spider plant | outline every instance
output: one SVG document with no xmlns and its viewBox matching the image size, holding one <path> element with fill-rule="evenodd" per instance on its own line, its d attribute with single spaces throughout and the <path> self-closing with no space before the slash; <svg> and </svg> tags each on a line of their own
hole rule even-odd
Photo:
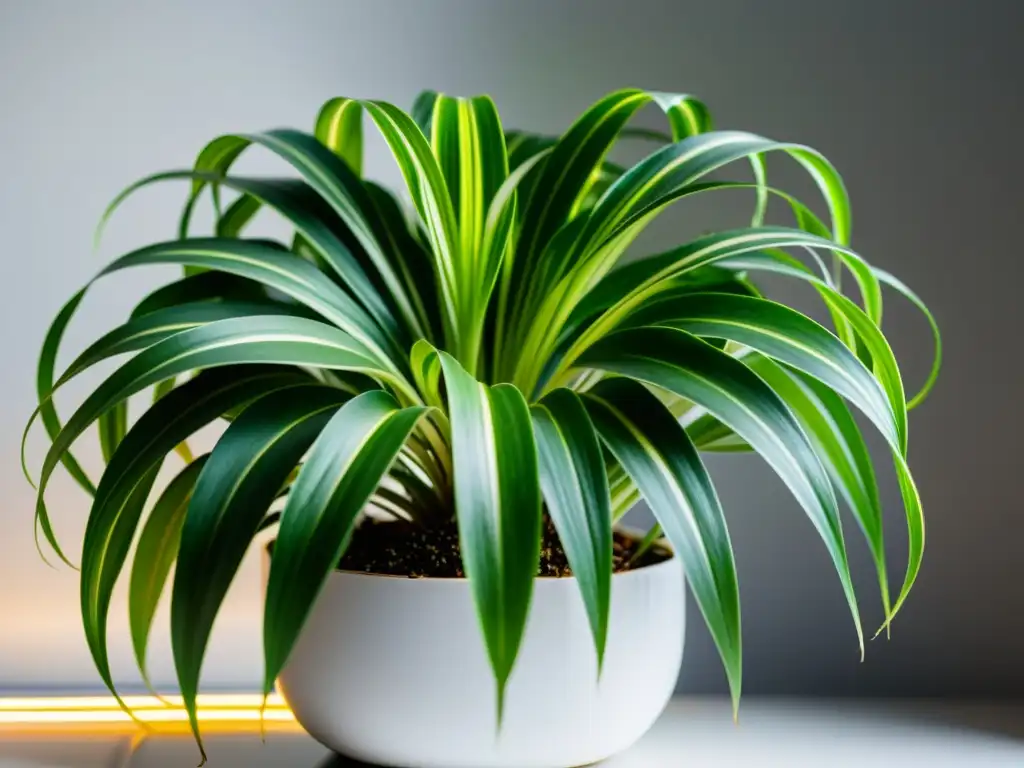
<svg viewBox="0 0 1024 768">
<path fill-rule="evenodd" d="M 498 710 L 523 634 L 537 568 L 543 510 L 552 518 L 576 576 L 600 663 L 610 617 L 612 525 L 643 497 L 684 565 L 692 592 L 721 656 L 735 704 L 741 689 L 740 603 L 730 535 L 702 451 L 757 451 L 787 484 L 831 555 L 863 654 L 863 633 L 837 507 L 843 498 L 871 549 L 887 628 L 916 580 L 925 540 L 921 504 L 907 464 L 907 411 L 923 399 L 939 370 L 939 337 L 929 311 L 907 287 L 850 250 L 850 205 L 838 172 L 811 148 L 713 128 L 708 109 L 693 97 L 624 89 L 600 99 L 558 138 L 504 130 L 492 100 L 423 93 L 409 114 L 385 102 L 335 98 L 323 106 L 312 134 L 289 130 L 220 136 L 202 149 L 192 169 L 156 174 L 129 187 L 109 206 L 104 221 L 127 195 L 157 181 L 184 180 L 191 186 L 177 236 L 114 259 L 95 279 L 129 268 L 158 264 L 184 266 L 184 276 L 143 298 L 125 323 L 99 338 L 56 377 L 57 348 L 89 285 L 63 306 L 44 340 L 38 373 L 39 417 L 52 440 L 38 480 L 37 530 L 65 562 L 44 504 L 46 486 L 59 463 L 93 496 L 80 562 L 81 609 L 88 645 L 102 680 L 117 696 L 108 661 L 106 630 L 112 591 L 138 538 L 130 575 L 130 624 L 136 658 L 144 679 L 147 641 L 156 606 L 171 571 L 171 638 L 179 685 L 198 740 L 195 704 L 203 658 L 216 613 L 254 535 L 277 524 L 264 616 L 265 692 L 270 691 L 325 580 L 339 562 L 361 513 L 368 505 L 426 526 L 457 516 L 463 557 L 496 683 Z M 752 220 L 652 255 L 622 258 L 651 220 L 688 197 L 746 189 L 753 203 Z M 889 595 L 879 494 L 870 458 L 850 404 L 883 435 L 895 464 L 909 531 L 909 563 L 895 600 Z M 935 334 L 936 362 L 922 390 L 908 399 L 892 350 L 881 330 L 883 285 L 893 288 L 923 310 Z M 361 175 L 364 122 L 381 133 L 404 176 L 411 204 Z M 807 282 L 821 298 L 833 328 L 763 296 L 753 280 L 765 272 Z M 767 184 L 768 156 L 786 156 L 807 171 L 823 198 L 827 224 L 795 197 Z M 120 365 L 62 423 L 52 393 L 88 368 L 116 356 Z M 291 168 L 283 179 L 232 176 L 236 159 L 253 146 L 270 152 Z M 96 485 L 73 457 L 71 446 L 95 421 L 106 466 Z M 247 227 L 264 208 L 275 211 L 295 232 L 289 243 L 246 236 Z M 217 418 L 229 423 L 210 454 L 193 457 L 185 441 Z M 217 216 L 213 235 L 192 235 L 191 214 L 208 190 Z M 643 141 L 650 154 L 629 168 L 608 159 L 618 142 Z M 637 129 L 630 121 L 647 104 L 664 112 L 666 132 Z M 157 473 L 176 451 L 186 464 L 162 492 L 153 493 Z M 129 426 L 128 397 L 153 386 L 153 403 Z M 788 227 L 763 224 L 770 202 L 784 210 Z M 722 169 L 753 169 L 752 181 L 720 179 Z M 843 276 L 856 285 L 859 303 L 840 290 Z"/>
</svg>

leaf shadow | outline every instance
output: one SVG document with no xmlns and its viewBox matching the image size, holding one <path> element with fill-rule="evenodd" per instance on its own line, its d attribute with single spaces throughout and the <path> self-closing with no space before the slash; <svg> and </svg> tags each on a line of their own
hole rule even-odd
<svg viewBox="0 0 1024 768">
<path fill-rule="evenodd" d="M 323 760 L 318 763 L 315 768 L 383 768 L 376 764 L 363 762 L 337 753 L 332 753 Z"/>
</svg>

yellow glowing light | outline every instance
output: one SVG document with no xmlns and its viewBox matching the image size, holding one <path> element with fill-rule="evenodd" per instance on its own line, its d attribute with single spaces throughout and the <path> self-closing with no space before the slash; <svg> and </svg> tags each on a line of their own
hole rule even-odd
<svg viewBox="0 0 1024 768">
<path fill-rule="evenodd" d="M 132 723 L 132 717 L 124 711 L 112 696 L 92 696 L 66 697 L 22 697 L 0 698 L 0 724 L 16 724 L 20 725 L 45 724 Z M 203 722 L 255 722 L 260 720 L 263 697 L 257 694 L 207 694 L 198 697 L 197 718 Z M 187 723 L 188 719 L 181 696 L 126 696 L 122 698 L 138 721 L 146 724 Z M 261 717 L 267 722 L 294 722 L 294 716 L 280 696 L 271 695 Z"/>
<path fill-rule="evenodd" d="M 67 696 L 63 697 L 0 697 L 0 711 L 20 710 L 109 709 L 120 710 L 121 708 L 113 696 Z M 264 700 L 260 694 L 200 694 L 197 698 L 198 708 L 259 708 Z M 132 709 L 183 707 L 184 703 L 182 696 L 170 695 L 158 697 L 151 695 L 127 695 L 122 697 L 125 705 Z M 283 699 L 279 694 L 271 694 L 267 699 L 267 709 L 287 707 Z"/>
</svg>

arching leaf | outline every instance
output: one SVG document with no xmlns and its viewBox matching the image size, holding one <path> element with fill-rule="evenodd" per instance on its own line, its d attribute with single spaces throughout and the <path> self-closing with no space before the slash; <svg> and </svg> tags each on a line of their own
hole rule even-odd
<svg viewBox="0 0 1024 768">
<path fill-rule="evenodd" d="M 186 466 L 168 485 L 157 500 L 139 537 L 129 583 L 129 617 L 132 642 L 136 663 L 146 686 L 152 691 L 146 663 L 148 641 L 154 616 L 171 568 L 178 554 L 182 526 L 195 483 L 208 456 L 202 456 Z"/>
<path fill-rule="evenodd" d="M 316 138 L 346 162 L 355 174 L 361 174 L 363 150 L 362 133 L 362 107 L 357 101 L 339 97 L 330 100 L 324 104 L 316 120 L 314 133 Z"/>
<path fill-rule="evenodd" d="M 335 413 L 314 443 L 289 493 L 272 555 L 264 620 L 265 678 L 264 693 L 268 694 L 285 663 L 313 604 L 325 581 L 342 557 L 358 515 L 379 484 L 415 425 L 427 408 L 421 406 L 402 409 L 390 395 L 380 390 L 356 396 Z"/>
<path fill-rule="evenodd" d="M 196 713 L 196 700 L 202 663 L 216 614 L 259 525 L 286 479 L 347 395 L 336 389 L 315 384 L 268 394 L 247 406 L 221 437 L 200 473 L 185 516 L 172 591 L 171 614 L 171 640 L 178 681 L 193 731 L 203 750 Z"/>
<path fill-rule="evenodd" d="M 612 520 L 609 487 L 597 434 L 578 395 L 566 388 L 554 391 L 531 408 L 538 451 L 541 487 L 544 499 L 581 592 L 594 640 L 599 672 L 602 667 L 607 636 L 612 576 Z"/>
<path fill-rule="evenodd" d="M 246 368 L 205 373 L 173 390 L 151 406 L 126 435 L 111 458 L 96 493 L 86 527 L 80 578 L 83 624 L 88 645 L 101 679 L 115 693 L 107 656 L 106 623 L 112 592 L 123 567 L 153 481 L 164 457 L 185 439 L 229 410 L 271 392 L 310 380 L 300 372 L 268 367 Z"/>
<path fill-rule="evenodd" d="M 668 328 L 639 328 L 616 332 L 591 347 L 580 360 L 584 364 L 623 375 L 661 387 L 698 404 L 731 428 L 763 456 L 794 494 L 824 542 L 839 576 L 854 622 L 862 654 L 863 637 L 858 608 L 849 569 L 836 499 L 828 477 L 806 435 L 784 403 L 773 390 L 743 364 L 721 351 L 685 332 Z"/>
<path fill-rule="evenodd" d="M 670 412 L 642 384 L 624 379 L 603 381 L 583 398 L 604 443 L 636 484 L 666 533 L 685 569 L 691 589 L 714 640 L 725 667 L 734 707 L 738 707 L 742 681 L 742 657 L 739 594 L 733 553 L 723 513 L 716 492 L 695 448 Z"/>
</svg>

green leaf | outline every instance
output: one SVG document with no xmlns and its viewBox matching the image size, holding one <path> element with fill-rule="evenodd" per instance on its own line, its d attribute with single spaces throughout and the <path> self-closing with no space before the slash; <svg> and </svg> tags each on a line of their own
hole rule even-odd
<svg viewBox="0 0 1024 768">
<path fill-rule="evenodd" d="M 856 335 L 858 343 L 865 348 L 873 365 L 873 372 L 886 393 L 896 421 L 897 434 L 900 440 L 898 451 L 905 458 L 907 445 L 906 408 L 905 395 L 900 372 L 892 349 L 876 324 L 856 304 L 833 288 L 829 282 L 815 276 L 805 265 L 783 253 L 772 251 L 765 251 L 722 259 L 718 264 L 731 268 L 753 271 L 765 271 L 799 278 L 813 284 L 831 311 L 840 315 Z"/>
<path fill-rule="evenodd" d="M 414 205 L 427 230 L 443 300 L 443 310 L 448 346 L 458 353 L 465 346 L 462 309 L 465 299 L 461 294 L 460 282 L 466 281 L 460 256 L 456 217 L 442 172 L 425 137 L 413 120 L 402 111 L 385 102 L 364 102 L 364 106 L 392 151 L 403 175 Z"/>
<path fill-rule="evenodd" d="M 199 173 L 195 171 L 168 171 L 143 178 L 122 191 L 107 207 L 100 226 L 100 230 L 125 199 L 143 187 L 162 181 L 187 179 L 213 183 L 242 192 L 241 202 L 250 199 L 256 203 L 242 203 L 237 210 L 233 205 L 218 221 L 218 237 L 236 238 L 239 230 L 262 204 L 269 206 L 286 219 L 317 256 L 317 261 L 328 272 L 334 274 L 365 307 L 376 323 L 396 344 L 404 345 L 403 334 L 417 330 L 416 320 L 408 314 L 407 300 L 390 271 L 390 264 L 381 272 L 380 260 L 374 260 L 333 207 L 307 181 L 292 179 L 256 179 Z M 403 330 L 396 321 L 403 311 L 410 328 Z M 373 212 L 365 191 L 360 189 L 362 206 Z M 210 267 L 189 264 L 187 269 L 204 270 Z M 344 173 L 350 172 L 341 164 Z"/>
<path fill-rule="evenodd" d="M 661 254 L 656 254 L 628 264 L 613 271 L 593 289 L 575 309 L 568 320 L 563 331 L 563 340 L 573 340 L 586 328 L 603 314 L 625 298 L 658 272 Z M 663 278 L 657 283 L 658 291 L 651 291 L 650 302 L 667 303 L 692 293 L 703 292 L 732 293 L 743 295 L 760 295 L 737 271 L 713 266 L 704 266 L 681 274 Z M 646 307 L 648 302 L 639 306 Z"/>
<path fill-rule="evenodd" d="M 780 151 L 789 155 L 806 168 L 828 204 L 833 224 L 833 237 L 840 246 L 848 243 L 850 224 L 849 200 L 838 173 L 820 154 L 809 148 L 797 144 L 776 142 L 742 131 L 716 131 L 693 135 L 654 152 L 625 173 L 608 192 L 590 218 L 586 232 L 576 245 L 580 252 L 594 244 L 600 246 L 614 239 L 618 234 L 651 217 L 680 196 L 684 196 L 689 188 L 713 171 L 738 160 Z M 872 296 L 869 300 L 873 307 L 878 299 L 878 285 L 865 271 L 863 277 Z"/>
<path fill-rule="evenodd" d="M 522 131 L 506 131 L 506 143 L 510 172 L 514 172 L 529 161 L 542 166 L 551 149 L 557 142 L 557 138 L 526 133 Z M 536 189 L 536 182 L 540 179 L 541 175 L 538 168 L 538 173 L 528 176 L 521 187 L 521 204 L 517 209 L 517 218 L 520 224 L 524 213 Z"/>
<path fill-rule="evenodd" d="M 393 398 L 385 392 L 375 391 L 360 395 L 345 404 L 329 421 L 313 445 L 290 491 L 273 551 L 268 581 L 264 624 L 265 674 L 264 693 L 268 694 L 286 661 L 316 598 L 330 573 L 336 568 L 346 548 L 357 517 L 379 484 L 426 408 L 419 406 L 401 409 Z"/>
<path fill-rule="evenodd" d="M 143 351 L 116 370 L 88 397 L 55 438 L 45 458 L 38 488 L 37 516 L 49 541 L 56 551 L 60 551 L 49 525 L 44 500 L 45 489 L 56 465 L 78 436 L 107 410 L 128 397 L 167 378 L 193 370 L 247 363 L 271 363 L 352 370 L 382 377 L 415 402 L 417 396 L 405 382 L 377 369 L 374 363 L 351 337 L 336 328 L 309 319 L 284 316 L 259 316 L 219 321 L 181 332 Z"/>
<path fill-rule="evenodd" d="M 548 353 L 566 320 L 591 287 L 609 272 L 628 246 L 654 217 L 677 199 L 693 193 L 693 188 L 708 174 L 729 163 L 781 150 L 805 165 L 829 204 L 836 242 L 848 242 L 849 202 L 839 176 L 828 162 L 814 151 L 799 145 L 777 143 L 748 133 L 719 131 L 693 136 L 657 151 L 641 161 L 615 182 L 587 216 L 582 226 L 575 226 L 570 236 L 553 238 L 545 257 L 552 265 L 544 286 L 535 291 L 543 300 L 536 312 L 529 312 L 533 322 L 524 337 L 528 346 L 537 346 Z M 868 267 L 862 268 L 855 262 L 850 265 L 865 297 L 869 315 L 876 320 L 881 317 L 881 294 L 877 279 Z M 520 385 L 532 387 L 534 371 L 525 370 L 515 378 Z"/>
<path fill-rule="evenodd" d="M 520 194 L 531 178 L 536 178 L 541 163 L 546 159 L 548 150 L 544 150 L 520 164 L 508 176 L 491 201 L 485 224 L 482 248 L 483 280 L 479 289 L 481 306 L 487 308 L 478 312 L 480 330 L 489 329 L 493 344 L 491 350 L 484 350 L 491 358 L 489 367 L 493 378 L 499 380 L 503 377 L 503 367 L 507 365 L 503 347 L 507 334 L 505 329 L 508 322 L 511 283 L 509 277 L 514 267 L 515 246 L 514 225 L 520 207 L 518 202 Z M 497 302 L 490 300 L 497 286 L 498 290 Z M 505 276 L 499 281 L 499 275 Z"/>
<path fill-rule="evenodd" d="M 512 277 L 518 285 L 529 285 L 530 274 L 539 255 L 557 231 L 570 217 L 570 213 L 595 170 L 599 167 L 624 126 L 638 110 L 650 101 L 649 95 L 638 89 L 626 89 L 606 95 L 587 110 L 554 146 L 537 183 L 537 189 L 543 191 L 533 198 L 524 214 L 523 232 L 527 234 L 520 243 L 520 253 L 517 257 L 517 271 L 522 271 L 522 277 Z"/>
<path fill-rule="evenodd" d="M 671 129 L 673 142 L 679 142 L 688 137 L 713 130 L 713 122 L 710 112 L 704 103 L 689 95 L 653 92 L 650 95 L 653 99 L 666 114 Z"/>
<path fill-rule="evenodd" d="M 152 401 L 155 402 L 162 398 L 176 386 L 177 382 L 177 377 L 169 377 L 153 386 Z M 176 451 L 186 464 L 190 464 L 195 459 L 186 440 L 176 446 Z"/>
<path fill-rule="evenodd" d="M 185 277 L 164 285 L 150 293 L 138 303 L 131 313 L 131 319 L 139 318 L 155 311 L 169 309 L 182 304 L 211 302 L 270 303 L 270 298 L 265 287 L 256 281 L 219 271 L 206 271 L 201 273 Z"/>
<path fill-rule="evenodd" d="M 582 364 L 633 378 L 664 388 L 703 407 L 732 429 L 762 455 L 794 494 L 824 542 L 838 574 L 854 621 L 862 654 L 863 636 L 857 604 L 849 569 L 836 500 L 830 481 L 805 433 L 779 396 L 748 368 L 727 354 L 685 332 L 668 328 L 639 328 L 616 332 L 591 347 L 580 360 Z"/>
<path fill-rule="evenodd" d="M 435 104 L 440 95 L 436 91 L 430 90 L 424 90 L 418 94 L 413 104 L 411 112 L 411 116 L 418 127 L 425 136 L 431 135 L 432 129 L 432 123 Z"/>
<path fill-rule="evenodd" d="M 871 336 L 871 344 L 878 347 L 885 358 L 886 379 L 880 379 L 890 397 L 897 420 L 906 409 L 902 404 L 902 388 L 889 351 L 887 357 L 881 347 L 888 346 L 874 322 L 851 301 L 837 292 L 830 283 L 814 277 L 807 267 L 778 250 L 787 247 L 828 250 L 843 254 L 846 261 L 870 272 L 870 267 L 852 250 L 821 237 L 801 230 L 782 227 L 759 227 L 711 234 L 647 260 L 616 269 L 597 285 L 587 298 L 585 304 L 594 307 L 611 306 L 577 337 L 561 361 L 559 370 L 564 371 L 588 345 L 620 324 L 626 317 L 660 293 L 674 289 L 680 278 L 713 265 L 736 270 L 770 270 L 794 274 L 804 279 L 812 279 L 830 309 L 842 316 L 845 322 L 857 324 L 856 332 L 862 337 Z M 592 311 L 581 306 L 578 316 L 588 316 Z M 780 266 L 779 259 L 789 259 Z"/>
<path fill-rule="evenodd" d="M 881 501 L 869 452 L 855 421 L 842 399 L 831 389 L 812 377 L 791 372 L 763 357 L 755 356 L 748 364 L 786 403 L 808 435 L 837 492 L 843 497 L 867 541 L 876 568 L 883 608 L 888 619 L 891 609 L 884 545 Z"/>
<path fill-rule="evenodd" d="M 210 143 L 207 148 L 230 147 L 232 152 L 210 150 L 211 158 L 220 159 L 219 163 L 197 163 L 192 174 L 194 191 L 183 215 L 181 237 L 185 238 L 195 199 L 206 184 L 216 179 L 214 189 L 221 184 L 241 189 L 238 179 L 223 178 L 242 151 L 254 144 L 269 150 L 291 165 L 315 194 L 306 198 L 313 203 L 314 209 L 321 205 L 319 198 L 331 208 L 345 225 L 346 244 L 371 276 L 387 288 L 382 291 L 358 291 L 359 299 L 374 302 L 392 300 L 409 328 L 416 330 L 416 316 L 392 267 L 399 257 L 385 249 L 388 241 L 387 227 L 377 214 L 365 186 L 350 166 L 313 136 L 292 130 L 280 129 L 258 134 L 222 136 Z M 139 187 L 164 178 L 182 177 L 180 173 L 159 174 L 138 182 L 120 195 L 115 204 Z M 341 270 L 341 278 L 358 277 L 349 266 Z M 297 209 L 290 205 L 288 211 L 282 210 L 286 218 Z M 112 205 L 103 220 L 109 216 Z"/>
<path fill-rule="evenodd" d="M 390 297 L 408 326 L 418 336 L 416 315 L 394 266 L 402 258 L 389 249 L 390 240 L 387 224 L 378 214 L 368 189 L 348 165 L 311 136 L 292 130 L 276 130 L 247 136 L 247 140 L 267 148 L 292 165 L 302 176 L 311 189 L 330 206 L 346 227 L 346 242 L 350 249 L 366 266 L 367 272 L 378 275 L 380 283 L 387 287 L 382 296 Z M 358 291 L 359 300 L 372 301 L 375 297 L 375 292 Z M 338 273 L 344 280 L 348 276 Z"/>
<path fill-rule="evenodd" d="M 414 380 L 426 403 L 443 411 L 445 407 L 441 389 L 441 377 L 442 373 L 440 358 L 436 349 L 423 339 L 415 343 L 410 354 L 410 359 Z"/>
<path fill-rule="evenodd" d="M 587 408 L 605 444 L 637 485 L 682 562 L 693 594 L 700 608 L 724 664 L 735 710 L 738 706 L 742 682 L 742 656 L 739 595 L 733 552 L 724 516 L 715 490 L 694 446 L 673 416 L 658 399 L 639 383 L 622 379 L 611 379 L 600 383 L 583 397 Z"/>
<path fill-rule="evenodd" d="M 506 277 L 513 295 L 509 307 L 512 314 L 509 323 L 510 330 L 516 331 L 521 318 L 528 316 L 533 302 L 540 294 L 535 288 L 537 271 L 541 268 L 541 255 L 555 234 L 569 219 L 578 201 L 586 192 L 586 187 L 625 125 L 640 108 L 650 102 L 650 95 L 636 89 L 626 89 L 609 94 L 590 107 L 552 148 L 534 184 L 535 194 L 531 195 L 523 214 L 522 235 L 518 244 L 513 268 Z"/>
<path fill-rule="evenodd" d="M 194 170 L 199 174 L 224 175 L 249 144 L 242 136 L 220 136 L 209 143 L 200 151 L 194 164 Z M 208 182 L 203 179 L 195 179 L 192 184 L 191 193 L 185 206 L 179 224 L 179 238 L 188 238 L 192 213 L 200 195 Z M 214 185 L 213 194 L 216 213 L 220 216 L 218 188 Z M 98 229 L 96 238 L 98 244 L 100 233 Z M 101 229 L 106 215 L 99 225 Z"/>
<path fill-rule="evenodd" d="M 103 360 L 117 355 L 138 351 L 164 340 L 182 331 L 220 320 L 259 316 L 280 315 L 302 317 L 308 317 L 313 313 L 304 313 L 301 307 L 268 301 L 260 303 L 216 302 L 210 301 L 181 304 L 164 309 L 156 310 L 131 320 L 101 337 L 80 354 L 68 367 L 61 378 L 67 380 Z"/>
<path fill-rule="evenodd" d="M 447 353 L 439 352 L 449 401 L 455 486 L 455 500 L 463 562 L 470 584 L 497 685 L 497 704 L 499 724 L 503 713 L 505 687 L 513 668 L 525 628 L 533 585 L 539 567 L 541 504 L 536 447 L 528 407 L 521 393 L 510 385 L 485 386 L 474 379 Z"/>
<path fill-rule="evenodd" d="M 134 479 L 133 485 L 119 498 L 115 515 L 102 514 L 110 507 L 100 508 L 94 502 L 94 510 L 99 509 L 100 514 L 90 514 L 83 541 L 83 555 L 80 580 L 80 596 L 83 621 L 88 646 L 101 679 L 124 710 L 132 714 L 117 692 L 110 672 L 106 643 L 107 620 L 111 595 L 126 559 L 140 519 L 163 460 L 162 455 L 152 465 Z M 95 499 L 106 498 L 102 479 Z M 111 466 L 118 457 L 116 452 L 111 461 Z"/>
<path fill-rule="evenodd" d="M 160 264 L 188 265 L 217 270 L 252 280 L 284 293 L 318 313 L 358 339 L 382 359 L 387 359 L 389 350 L 394 350 L 393 342 L 359 304 L 314 266 L 304 259 L 257 241 L 216 238 L 196 238 L 154 244 L 121 256 L 105 268 L 96 279 L 127 268 Z"/>
<path fill-rule="evenodd" d="M 810 318 L 781 304 L 760 298 L 716 293 L 695 293 L 671 302 L 654 301 L 637 309 L 625 322 L 624 327 L 659 325 L 681 329 L 698 336 L 726 339 L 751 348 L 803 371 L 821 381 L 847 398 L 863 411 L 896 449 L 903 441 L 899 430 L 906 425 L 897 421 L 884 391 L 875 377 L 840 340 Z"/>
<path fill-rule="evenodd" d="M 94 279 L 121 269 L 142 264 L 175 263 L 220 270 L 245 278 L 250 278 L 289 295 L 366 340 L 385 366 L 391 358 L 378 350 L 390 343 L 363 310 L 316 269 L 301 259 L 256 242 L 216 239 L 201 239 L 186 242 L 174 241 L 141 249 L 116 260 Z M 60 342 L 67 325 L 82 300 L 87 286 L 66 304 L 51 327 L 41 353 L 37 376 L 37 389 L 40 399 L 39 414 L 52 440 L 61 430 L 61 424 L 51 397 L 55 364 Z M 204 276 L 196 276 L 190 280 L 204 278 L 202 282 L 186 283 L 166 292 L 153 294 L 144 306 L 158 306 L 183 292 L 202 286 L 206 291 L 219 284 Z M 91 494 L 94 486 L 70 452 L 61 453 L 61 460 L 75 479 Z M 24 454 L 30 422 L 22 438 L 22 464 L 27 478 L 31 481 Z M 50 524 L 45 516 L 36 520 L 43 525 L 46 537 L 52 544 L 54 535 L 44 527 Z M 111 205 L 106 215 L 127 195 L 126 191 Z"/>
<path fill-rule="evenodd" d="M 215 236 L 225 238 L 240 237 L 243 231 L 263 206 L 263 201 L 247 193 L 239 196 L 217 220 L 215 228 Z"/>
<path fill-rule="evenodd" d="M 907 409 L 913 409 L 924 401 L 936 383 L 942 365 L 942 344 L 940 331 L 936 319 L 921 298 L 900 280 L 887 272 L 877 268 L 873 268 L 874 273 L 881 283 L 894 289 L 911 302 L 924 316 L 932 333 L 934 348 L 933 361 L 927 379 L 916 394 L 907 401 Z"/>
<path fill-rule="evenodd" d="M 101 452 L 104 462 L 109 462 L 117 446 L 127 431 L 128 405 L 127 401 L 123 401 L 100 416 L 97 423 Z"/>
<path fill-rule="evenodd" d="M 488 96 L 460 99 L 438 94 L 434 101 L 431 122 L 431 145 L 443 175 L 459 235 L 454 267 L 459 337 L 464 343 L 458 358 L 468 370 L 475 373 L 481 352 L 483 321 L 514 218 L 514 203 L 495 207 L 496 220 L 490 221 L 489 210 L 508 176 L 508 160 L 503 131 L 496 107 Z"/>
<path fill-rule="evenodd" d="M 720 452 L 747 452 L 754 450 L 727 426 L 712 415 L 696 407 L 693 419 L 680 419 L 680 423 L 684 426 L 689 437 L 700 451 Z"/>
<path fill-rule="evenodd" d="M 186 466 L 167 486 L 156 502 L 140 535 L 133 562 L 129 585 L 129 618 L 133 648 L 137 666 L 148 689 L 153 690 L 148 674 L 146 661 L 148 641 L 154 616 L 169 573 L 178 553 L 182 526 L 189 501 L 199 473 L 205 464 L 207 456 L 202 456 Z"/>
<path fill-rule="evenodd" d="M 89 649 L 101 677 L 115 695 L 106 649 L 106 622 L 113 588 L 123 567 L 152 483 L 164 457 L 186 438 L 230 409 L 265 394 L 310 380 L 300 372 L 266 367 L 235 367 L 231 370 L 205 373 L 171 391 L 148 409 L 123 439 L 104 472 L 90 511 L 85 534 L 80 578 L 83 624 Z"/>
<path fill-rule="evenodd" d="M 470 275 L 466 289 L 478 285 L 482 280 L 471 276 L 475 266 L 474 260 L 482 245 L 485 216 L 492 200 L 508 174 L 508 161 L 503 131 L 496 107 L 490 97 L 480 96 L 467 99 L 438 95 L 434 102 L 430 138 L 431 146 L 442 172 L 455 216 L 460 239 L 458 252 L 460 261 L 459 270 Z"/>
<path fill-rule="evenodd" d="M 203 751 L 196 715 L 196 700 L 202 663 L 216 614 L 259 526 L 282 486 L 322 429 L 348 396 L 344 392 L 321 385 L 312 384 L 269 394 L 249 404 L 218 441 L 198 479 L 184 521 L 172 590 L 171 615 L 171 640 L 178 680 L 192 729 Z"/>
<path fill-rule="evenodd" d="M 704 235 L 689 243 L 618 265 L 590 289 L 572 312 L 577 324 L 583 319 L 614 306 L 626 298 L 657 283 L 664 290 L 671 290 L 680 284 L 675 280 L 665 283 L 670 278 L 694 279 L 694 270 L 708 271 L 708 265 L 723 258 L 718 251 L 723 248 L 740 248 L 740 253 L 775 247 L 801 246 L 807 249 L 832 249 L 835 245 L 828 230 L 807 207 L 794 197 L 774 188 L 767 188 L 768 193 L 782 198 L 790 207 L 797 221 L 798 229 L 774 226 L 727 230 Z M 723 181 L 692 183 L 676 193 L 676 200 L 703 193 L 757 188 L 753 184 Z M 870 270 L 863 260 L 844 245 L 836 251 L 858 271 Z M 811 240 L 794 241 L 790 236 L 794 233 L 813 236 Z"/>
<path fill-rule="evenodd" d="M 639 309 L 651 308 L 652 314 L 657 314 L 656 306 L 665 309 L 677 301 L 691 294 L 709 292 L 761 297 L 760 291 L 752 285 L 745 275 L 734 270 L 710 266 L 696 269 L 664 280 L 645 303 L 640 305 Z M 608 292 L 598 296 L 598 302 L 583 301 L 567 320 L 556 350 L 548 364 L 551 372 L 555 364 L 561 362 L 578 338 L 587 331 L 609 309 L 630 290 L 626 288 L 621 296 L 613 296 Z M 633 310 L 622 322 L 626 324 L 637 310 Z M 550 375 L 546 371 L 541 381 L 550 381 Z M 594 292 L 606 286 L 603 281 Z"/>
<path fill-rule="evenodd" d="M 856 334 L 873 362 L 875 375 L 886 391 L 897 419 L 905 422 L 906 406 L 900 373 L 892 350 L 876 325 L 851 301 L 833 289 L 828 282 L 817 277 L 801 263 L 782 254 L 763 252 L 725 260 L 721 264 L 740 269 L 761 270 L 794 277 L 811 282 L 833 310 L 842 314 Z M 903 605 L 916 579 L 923 555 L 925 531 L 923 513 L 919 494 L 906 461 L 906 429 L 904 425 L 901 445 L 893 447 L 893 456 L 897 477 L 906 514 L 908 533 L 908 564 L 903 584 L 886 625 Z"/>
<path fill-rule="evenodd" d="M 421 240 L 420 235 L 401 202 L 390 192 L 376 184 L 366 181 L 366 186 L 376 213 L 383 222 L 389 245 L 385 251 L 393 261 L 393 269 L 401 280 L 419 322 L 418 337 L 441 343 L 444 334 L 440 299 L 432 257 Z"/>
<path fill-rule="evenodd" d="M 275 210 L 294 226 L 296 233 L 312 251 L 323 271 L 332 276 L 355 298 L 400 351 L 404 351 L 409 336 L 418 332 L 417 319 L 409 314 L 408 300 L 392 272 L 393 263 L 388 262 L 385 269 L 368 253 L 350 228 L 314 187 L 305 181 L 292 179 L 258 179 L 223 177 L 218 183 L 243 192 Z M 364 200 L 367 210 L 372 211 L 371 205 Z M 400 326 L 399 319 L 405 320 L 406 327 Z M 163 174 L 170 178 L 176 174 Z"/>
<path fill-rule="evenodd" d="M 356 175 L 361 174 L 363 150 L 362 133 L 362 107 L 356 100 L 338 97 L 330 100 L 323 105 L 316 121 L 314 133 L 317 139 L 346 162 Z"/>
<path fill-rule="evenodd" d="M 53 440 L 62 429 L 62 425 L 51 395 L 53 391 L 57 356 L 63 335 L 70 321 L 85 295 L 85 289 L 75 294 L 61 309 L 50 326 L 43 343 L 37 367 L 36 390 L 39 401 L 38 414 L 50 439 Z M 95 486 L 71 452 L 67 451 L 61 454 L 60 460 L 74 480 L 90 495 L 95 495 Z M 25 449 L 32 420 L 30 420 L 23 433 L 21 448 L 21 459 L 23 471 L 29 482 L 33 482 L 28 468 Z M 46 530 L 47 539 L 52 541 L 53 537 L 52 531 Z M 37 519 L 37 523 L 42 522 L 44 526 L 48 526 L 48 521 Z"/>
<path fill-rule="evenodd" d="M 541 486 L 546 504 L 581 592 L 594 640 L 600 674 L 603 663 L 607 634 L 612 578 L 612 520 L 609 488 L 600 446 L 594 427 L 578 395 L 568 389 L 557 389 L 531 408 L 539 461 Z"/>
</svg>

